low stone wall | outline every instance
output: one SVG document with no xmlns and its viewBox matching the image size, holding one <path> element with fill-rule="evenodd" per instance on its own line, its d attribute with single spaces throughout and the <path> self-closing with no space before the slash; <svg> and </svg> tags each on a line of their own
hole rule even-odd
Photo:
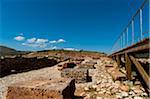
<svg viewBox="0 0 150 99">
<path fill-rule="evenodd" d="M 78 68 L 82 68 L 91 69 L 96 69 L 95 64 L 97 64 L 97 62 L 92 61 L 88 61 L 84 63 L 78 65 Z"/>
<path fill-rule="evenodd" d="M 95 66 L 92 64 L 82 64 L 78 65 L 78 68 L 82 68 L 91 69 L 95 69 Z"/>
<path fill-rule="evenodd" d="M 64 66 L 61 67 L 66 68 L 73 68 L 77 65 L 73 62 L 69 62 L 62 65 Z"/>
<path fill-rule="evenodd" d="M 58 70 L 60 70 L 60 71 L 67 68 L 73 68 L 77 65 L 73 62 L 67 62 L 69 63 L 65 63 L 61 65 L 58 65 Z"/>
<path fill-rule="evenodd" d="M 36 58 L 29 58 L 17 57 L 15 58 L 8 58 L 0 59 L 0 77 L 2 77 L 9 74 L 15 73 L 28 71 L 37 69 L 45 67 L 49 67 L 54 65 L 57 64 L 57 61 L 53 59 L 43 58 L 36 59 L 38 58 L 34 57 Z"/>
<path fill-rule="evenodd" d="M 74 78 L 76 83 L 84 83 L 90 81 L 89 73 L 88 69 L 85 69 L 81 68 L 83 69 L 79 68 L 73 69 L 67 69 L 69 68 L 62 70 L 61 73 L 61 77 L 70 78 Z"/>
<path fill-rule="evenodd" d="M 75 81 L 74 79 L 58 78 L 60 79 L 44 80 L 37 80 L 25 82 L 18 83 L 10 86 L 8 88 L 6 99 L 73 99 L 75 90 Z"/>
</svg>

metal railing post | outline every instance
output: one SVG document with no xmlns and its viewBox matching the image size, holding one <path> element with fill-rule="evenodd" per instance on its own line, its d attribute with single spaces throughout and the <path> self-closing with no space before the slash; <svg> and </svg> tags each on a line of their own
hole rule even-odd
<svg viewBox="0 0 150 99">
<path fill-rule="evenodd" d="M 126 37 L 125 32 L 123 32 L 124 34 L 124 49 L 126 46 Z"/>
<path fill-rule="evenodd" d="M 125 46 L 125 36 L 123 31 L 123 49 Z"/>
<path fill-rule="evenodd" d="M 143 37 L 143 33 L 142 35 L 143 30 L 142 29 L 142 9 L 140 9 L 140 36 L 142 41 Z"/>
<path fill-rule="evenodd" d="M 122 40 L 121 44 L 123 50 L 123 38 L 121 34 L 121 42 Z"/>
<path fill-rule="evenodd" d="M 120 35 L 120 49 L 122 49 L 122 44 L 121 46 L 122 42 L 121 37 Z"/>
<path fill-rule="evenodd" d="M 132 21 L 132 44 L 134 44 L 134 18 Z"/>
<path fill-rule="evenodd" d="M 120 38 L 120 50 L 121 48 L 121 36 Z"/>
<path fill-rule="evenodd" d="M 126 44 L 128 47 L 128 26 L 126 30 L 127 36 L 127 40 Z"/>
</svg>

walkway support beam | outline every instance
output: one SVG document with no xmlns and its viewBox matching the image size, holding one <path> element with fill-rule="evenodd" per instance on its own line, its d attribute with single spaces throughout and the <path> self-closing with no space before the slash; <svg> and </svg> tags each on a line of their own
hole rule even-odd
<svg viewBox="0 0 150 99">
<path fill-rule="evenodd" d="M 149 86 L 150 82 L 150 78 L 144 69 L 141 65 L 134 57 L 130 55 L 129 57 L 130 57 L 132 62 L 133 62 L 141 76 L 145 82 L 149 89 L 150 89 L 150 84 Z"/>
<path fill-rule="evenodd" d="M 121 58 L 118 54 L 116 57 L 117 64 L 119 68 L 121 64 Z"/>
<path fill-rule="evenodd" d="M 131 72 L 132 74 L 131 70 L 131 66 L 132 64 L 130 59 L 127 53 L 125 53 L 125 65 L 127 73 L 127 76 L 128 80 L 131 80 Z"/>
</svg>

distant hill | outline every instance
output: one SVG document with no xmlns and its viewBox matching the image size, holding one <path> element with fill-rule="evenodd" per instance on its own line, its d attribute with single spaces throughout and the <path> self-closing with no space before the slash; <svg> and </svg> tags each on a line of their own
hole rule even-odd
<svg viewBox="0 0 150 99">
<path fill-rule="evenodd" d="M 58 49 L 54 49 L 52 50 L 46 50 L 36 51 L 39 52 L 59 52 L 57 53 L 62 52 L 66 53 L 64 52 L 69 53 L 69 52 L 72 53 L 72 52 L 79 53 L 89 53 L 87 54 L 92 53 L 93 53 L 97 54 L 95 53 L 107 55 L 106 53 L 102 52 L 93 51 L 83 50 L 72 50 Z"/>
<path fill-rule="evenodd" d="M 14 55 L 25 54 L 29 52 L 22 51 L 18 51 L 12 48 L 11 48 L 4 46 L 0 45 L 0 56 Z"/>
<path fill-rule="evenodd" d="M 0 45 L 0 56 L 5 56 L 14 55 L 18 55 L 27 54 L 28 57 L 29 56 L 33 56 L 31 57 L 36 56 L 34 57 L 38 56 L 49 55 L 61 54 L 62 56 L 62 54 L 70 56 L 79 55 L 83 56 L 82 55 L 82 54 L 84 55 L 88 54 L 86 55 L 95 55 L 93 56 L 97 55 L 95 56 L 104 55 L 104 56 L 108 55 L 102 52 L 89 51 L 81 50 L 77 51 L 67 50 L 62 49 L 52 50 L 48 50 L 34 51 L 29 51 L 31 52 L 27 51 L 21 51 L 15 50 L 15 49 Z M 28 55 L 29 52 L 31 54 Z"/>
<path fill-rule="evenodd" d="M 69 57 L 73 58 L 90 57 L 98 58 L 102 56 L 106 56 L 108 55 L 102 52 L 91 51 L 81 50 L 76 51 L 72 50 L 57 49 L 53 49 L 55 50 L 45 50 L 37 51 L 24 55 L 24 57 L 34 57 L 49 56 L 55 56 L 62 57 L 66 57 L 71 58 Z"/>
</svg>

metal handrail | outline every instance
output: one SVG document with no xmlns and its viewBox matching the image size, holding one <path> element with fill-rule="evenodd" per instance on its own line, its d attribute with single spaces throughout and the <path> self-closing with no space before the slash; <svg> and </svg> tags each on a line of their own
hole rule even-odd
<svg viewBox="0 0 150 99">
<path fill-rule="evenodd" d="M 134 44 L 135 36 L 134 38 L 135 34 L 134 27 L 135 23 L 134 25 L 135 18 L 139 13 L 140 19 L 140 24 L 139 22 L 140 26 L 140 36 L 137 37 L 141 39 L 139 40 L 143 40 L 144 39 L 143 36 L 145 33 L 144 31 L 143 33 L 143 27 L 142 29 L 143 22 L 142 18 L 143 20 L 142 12 L 144 11 L 142 11 L 144 7 L 146 4 L 147 2 L 148 4 L 149 0 L 145 0 L 140 7 L 132 17 L 126 26 L 116 40 L 114 44 L 111 49 L 113 54 L 115 52 L 116 52 L 126 47 L 128 47 L 130 42 L 129 41 L 129 36 L 128 38 L 129 34 L 129 30 L 128 30 L 130 25 L 131 25 L 132 37 L 131 36 L 132 43 L 130 45 Z M 119 50 L 114 50 L 114 48 L 116 48 Z"/>
</svg>

